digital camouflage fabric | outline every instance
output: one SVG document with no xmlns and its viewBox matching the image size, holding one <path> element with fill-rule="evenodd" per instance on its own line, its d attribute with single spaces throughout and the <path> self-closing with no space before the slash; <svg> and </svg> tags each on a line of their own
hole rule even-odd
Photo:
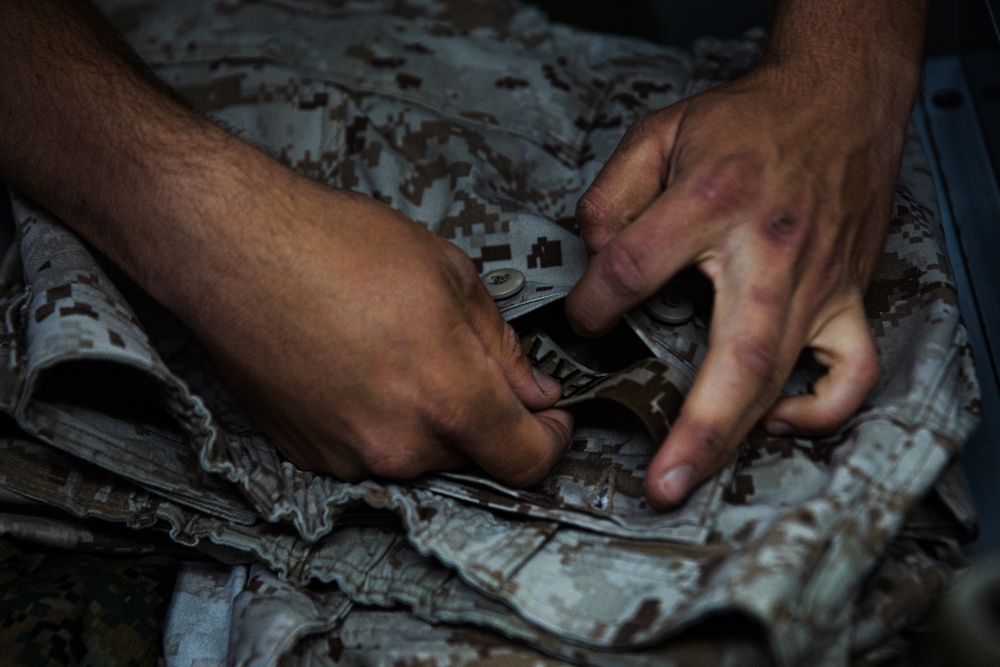
<svg viewBox="0 0 1000 667">
<path fill-rule="evenodd" d="M 154 667 L 161 655 L 160 628 L 170 598 L 176 566 L 176 559 L 167 555 L 130 557 L 62 552 L 0 538 L 0 663 L 35 667 L 63 667 L 67 665 Z"/>
<path fill-rule="evenodd" d="M 41 207 L 11 192 L 17 233 L 4 262 L 2 407 L 19 428 L 0 443 L 1 528 L 24 539 L 71 544 L 91 534 L 76 525 L 97 519 L 161 533 L 230 563 L 248 563 L 247 585 L 234 599 L 228 632 L 230 665 L 342 664 L 829 665 L 877 663 L 903 648 L 901 632 L 920 618 L 963 560 L 956 545 L 976 528 L 960 475 L 950 468 L 978 417 L 979 398 L 939 226 L 932 180 L 915 133 L 909 133 L 886 250 L 865 303 L 883 363 L 883 378 L 862 409 L 834 436 L 811 440 L 750 434 L 728 465 L 674 512 L 651 511 L 641 495 L 645 466 L 668 427 L 705 353 L 710 295 L 697 274 L 674 281 L 695 303 L 694 319 L 667 326 L 637 308 L 609 338 L 587 344 L 568 333 L 560 301 L 586 267 L 587 256 L 573 218 L 574 205 L 631 122 L 650 111 L 742 74 L 752 63 L 758 39 L 699 41 L 690 52 L 551 25 L 538 11 L 509 2 L 382 0 L 341 2 L 202 0 L 147 1 L 107 0 L 101 4 L 145 60 L 193 104 L 312 179 L 377 197 L 465 250 L 481 271 L 515 267 L 529 280 L 523 291 L 498 303 L 534 362 L 564 381 L 564 404 L 580 407 L 570 451 L 541 485 L 512 490 L 472 469 L 402 483 L 374 480 L 352 484 L 298 470 L 284 461 L 228 394 L 190 333 Z M 18 509 L 17 498 L 63 512 L 53 524 L 35 527 Z M 821 371 L 805 361 L 784 388 L 786 393 L 805 392 Z"/>
</svg>

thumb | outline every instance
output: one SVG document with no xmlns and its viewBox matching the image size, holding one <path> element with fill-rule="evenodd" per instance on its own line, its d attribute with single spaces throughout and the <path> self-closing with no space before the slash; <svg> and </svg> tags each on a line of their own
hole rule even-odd
<svg viewBox="0 0 1000 667">
<path fill-rule="evenodd" d="M 485 347 L 487 355 L 498 363 L 513 392 L 529 411 L 539 411 L 550 407 L 561 397 L 562 389 L 558 381 L 533 366 L 521 348 L 519 337 L 511 325 L 503 319 L 495 303 L 480 284 L 470 302 L 470 318 L 472 328 Z"/>
</svg>

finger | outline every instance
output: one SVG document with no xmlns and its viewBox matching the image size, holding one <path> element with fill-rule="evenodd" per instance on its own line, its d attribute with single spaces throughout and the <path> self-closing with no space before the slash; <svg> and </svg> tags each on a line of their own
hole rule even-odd
<svg viewBox="0 0 1000 667">
<path fill-rule="evenodd" d="M 567 411 L 551 409 L 532 414 L 520 402 L 511 390 L 497 364 L 482 356 L 483 368 L 477 369 L 475 364 L 460 364 L 461 376 L 449 383 L 444 392 L 430 391 L 421 397 L 422 409 L 408 414 L 392 415 L 376 426 L 363 429 L 361 441 L 353 443 L 361 453 L 361 474 L 346 469 L 343 461 L 325 461 L 317 468 L 330 470 L 347 479 L 359 479 L 372 475 L 394 479 L 409 479 L 427 472 L 455 469 L 472 461 L 497 480 L 515 486 L 526 486 L 539 482 L 557 462 L 568 444 L 572 433 L 572 417 Z"/>
<path fill-rule="evenodd" d="M 561 397 L 562 387 L 558 381 L 533 366 L 521 348 L 519 337 L 511 325 L 503 319 L 493 300 L 481 284 L 476 284 L 467 298 L 471 327 L 484 346 L 488 356 L 498 363 L 511 389 L 517 397 L 529 410 L 536 411 L 550 407 Z"/>
<path fill-rule="evenodd" d="M 467 299 L 472 327 L 482 346 L 478 361 L 464 366 L 471 370 L 463 375 L 470 381 L 457 394 L 466 407 L 451 413 L 452 422 L 442 424 L 446 441 L 453 442 L 456 448 L 499 481 L 518 487 L 531 485 L 541 481 L 563 454 L 571 438 L 573 422 L 572 415 L 564 410 L 549 409 L 531 413 L 551 405 L 561 396 L 561 387 L 556 380 L 533 367 L 521 349 L 516 332 L 502 317 L 485 289 L 480 284 L 471 290 Z"/>
<path fill-rule="evenodd" d="M 450 421 L 439 423 L 442 438 L 451 443 L 492 476 L 502 482 L 517 487 L 532 485 L 540 481 L 561 457 L 569 442 L 572 432 L 573 419 L 568 411 L 553 409 L 532 413 L 525 408 L 506 385 L 499 367 L 495 365 L 473 375 L 474 385 L 461 388 L 460 394 L 464 407 L 445 417 Z"/>
<path fill-rule="evenodd" d="M 726 284 L 717 293 L 709 351 L 677 420 L 647 471 L 646 496 L 652 507 L 666 509 L 683 501 L 693 488 L 720 469 L 729 459 L 739 442 L 772 403 L 789 372 L 800 347 L 784 343 L 791 287 L 773 287 L 785 284 L 766 275 L 762 282 L 754 282 L 741 289 Z"/>
<path fill-rule="evenodd" d="M 469 464 L 469 458 L 446 440 L 437 437 L 427 428 L 420 411 L 410 408 L 405 394 L 395 394 L 391 387 L 384 387 L 379 397 L 385 399 L 382 405 L 375 407 L 344 402 L 349 418 L 344 421 L 331 412 L 323 434 L 303 429 L 301 420 L 281 418 L 277 422 L 266 408 L 254 412 L 257 422 L 291 463 L 300 469 L 331 474 L 344 481 L 358 482 L 373 476 L 395 479 L 410 479 L 430 471 L 454 469 Z M 313 403 L 317 410 L 329 410 L 329 405 L 315 396 L 305 400 Z"/>
<path fill-rule="evenodd" d="M 411 479 L 428 472 L 456 469 L 469 464 L 469 457 L 449 443 L 427 432 L 420 423 L 407 424 L 394 421 L 383 423 L 382 428 L 374 427 L 365 434 L 366 439 L 359 455 L 360 463 L 355 464 L 344 459 L 343 453 L 338 453 L 335 458 L 324 452 L 316 454 L 321 462 L 306 469 L 328 472 L 346 481 L 356 482 L 374 476 L 392 479 Z"/>
<path fill-rule="evenodd" d="M 703 205 L 697 198 L 688 196 L 685 184 L 678 182 L 666 191 L 634 222 L 622 231 L 593 257 L 585 273 L 566 297 L 566 310 L 570 323 L 579 334 L 587 336 L 599 336 L 613 328 L 623 314 L 653 294 L 679 270 L 695 262 L 701 252 L 709 245 L 712 226 L 703 222 Z"/>
<path fill-rule="evenodd" d="M 515 487 L 531 486 L 541 481 L 562 457 L 571 438 L 574 418 L 567 410 L 552 409 L 530 414 L 522 406 L 520 415 L 512 419 L 505 419 L 494 425 L 488 425 L 482 430 L 472 431 L 462 450 L 489 474 L 500 481 Z"/>
<path fill-rule="evenodd" d="M 817 380 L 811 394 L 781 399 L 770 411 L 764 420 L 764 429 L 772 435 L 826 435 L 835 431 L 860 408 L 867 396 L 877 383 L 881 372 L 877 349 L 859 297 L 844 311 L 826 323 L 810 344 L 819 362 L 827 368 L 827 373 Z"/>
<path fill-rule="evenodd" d="M 620 230 L 637 217 L 665 188 L 669 175 L 669 160 L 681 114 L 676 109 L 667 109 L 655 115 L 642 118 L 631 126 L 612 155 L 599 172 L 594 181 L 578 202 L 576 213 L 576 219 L 589 252 L 596 253 L 608 243 Z"/>
</svg>

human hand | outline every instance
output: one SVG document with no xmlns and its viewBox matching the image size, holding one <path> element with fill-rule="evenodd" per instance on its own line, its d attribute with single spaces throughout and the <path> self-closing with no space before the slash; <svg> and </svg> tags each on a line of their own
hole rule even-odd
<svg viewBox="0 0 1000 667">
<path fill-rule="evenodd" d="M 474 462 L 505 483 L 524 486 L 540 480 L 561 454 L 570 437 L 571 419 L 567 412 L 548 409 L 561 394 L 556 381 L 533 373 L 513 330 L 504 322 L 464 253 L 375 200 L 310 182 L 187 108 L 129 52 L 100 14 L 86 2 L 37 1 L 13 3 L 5 17 L 11 28 L 0 33 L 7 57 L 0 61 L 2 89 L 23 91 L 0 107 L 0 175 L 61 217 L 192 329 L 215 359 L 228 384 L 279 449 L 297 466 L 354 481 L 371 475 L 404 478 Z"/>
<path fill-rule="evenodd" d="M 460 250 L 373 199 L 324 187 L 293 175 L 282 196 L 271 194 L 242 220 L 239 238 L 218 242 L 205 249 L 211 288 L 181 313 L 208 348 L 233 391 L 281 452 L 300 468 L 328 473 L 352 481 L 375 475 L 401 479 L 474 462 L 501 481 L 517 486 L 539 482 L 561 455 L 571 435 L 571 416 L 563 410 L 547 410 L 561 394 L 558 382 L 533 371 L 512 328 L 504 322 L 477 275 L 469 258 Z"/>
<path fill-rule="evenodd" d="M 599 335 L 612 327 L 623 313 L 648 297 L 682 268 L 694 265 L 713 282 L 715 294 L 707 357 L 671 431 L 647 470 L 646 494 L 651 506 L 665 509 L 682 501 L 693 488 L 725 464 L 739 442 L 762 416 L 765 429 L 773 435 L 830 433 L 858 409 L 879 378 L 880 365 L 862 302 L 886 235 L 907 116 L 858 94 L 827 98 L 779 68 L 761 68 L 746 77 L 648 115 L 633 125 L 578 205 L 577 218 L 593 262 L 566 300 L 569 319 L 582 334 Z M 811 394 L 777 400 L 781 388 L 804 347 L 828 370 L 815 384 Z"/>
</svg>

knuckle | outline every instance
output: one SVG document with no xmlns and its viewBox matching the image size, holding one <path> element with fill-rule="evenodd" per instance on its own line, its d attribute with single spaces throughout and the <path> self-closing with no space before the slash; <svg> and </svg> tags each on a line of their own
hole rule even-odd
<svg viewBox="0 0 1000 667">
<path fill-rule="evenodd" d="M 761 388 L 757 402 L 763 405 L 769 404 L 772 398 L 780 391 L 784 379 L 779 376 L 777 367 L 778 357 L 778 351 L 776 345 L 767 340 L 748 336 L 737 341 L 733 348 L 733 355 L 736 362 L 753 383 Z"/>
<path fill-rule="evenodd" d="M 420 464 L 420 457 L 415 455 L 415 451 L 400 446 L 388 446 L 381 444 L 376 447 L 368 446 L 365 457 L 365 463 L 369 471 L 375 476 L 393 479 L 407 479 L 417 476 L 424 471 Z"/>
<path fill-rule="evenodd" d="M 633 298 L 643 295 L 650 283 L 650 277 L 647 272 L 644 259 L 639 253 L 640 249 L 634 246 L 620 243 L 615 243 L 607 246 L 595 259 L 601 274 L 605 276 L 612 290 L 620 296 L 627 298 Z"/>
<path fill-rule="evenodd" d="M 432 412 L 426 416 L 425 420 L 429 425 L 434 436 L 443 441 L 460 440 L 462 434 L 468 433 L 470 424 L 474 424 L 474 405 L 489 405 L 487 401 L 476 400 L 481 397 L 456 396 L 448 392 L 432 402 Z"/>
<path fill-rule="evenodd" d="M 819 434 L 832 433 L 841 427 L 859 408 L 868 394 L 875 386 L 881 376 L 881 364 L 876 352 L 872 349 L 862 352 L 856 352 L 851 359 L 852 366 L 848 375 L 843 381 L 850 384 L 850 389 L 844 393 L 838 392 L 839 398 L 832 400 L 820 401 L 810 418 L 810 428 Z"/>
<path fill-rule="evenodd" d="M 819 408 L 812 417 L 810 426 L 812 431 L 818 434 L 825 434 L 832 433 L 848 420 L 854 412 L 852 406 L 827 406 L 829 407 Z"/>
<path fill-rule="evenodd" d="M 463 250 L 447 242 L 442 254 L 444 261 L 444 269 L 443 274 L 444 282 L 449 294 L 459 297 L 466 303 L 475 303 L 479 293 L 484 290 L 484 286 L 472 260 Z"/>
<path fill-rule="evenodd" d="M 873 388 L 879 381 L 882 375 L 881 361 L 876 351 L 870 348 L 866 352 L 856 355 L 855 361 L 855 374 L 859 385 L 869 390 Z"/>
<path fill-rule="evenodd" d="M 611 236 L 611 231 L 615 224 L 614 205 L 601 185 L 600 178 L 588 189 L 577 203 L 575 218 L 589 255 L 594 255 L 606 244 Z"/>
<path fill-rule="evenodd" d="M 607 219 L 610 206 L 605 193 L 599 183 L 594 183 L 581 197 L 577 204 L 575 214 L 578 225 L 585 230 L 599 225 Z"/>
<path fill-rule="evenodd" d="M 626 148 L 640 144 L 652 139 L 657 139 L 659 127 L 658 119 L 658 115 L 654 113 L 640 117 L 632 123 L 626 132 L 622 142 L 624 148 Z"/>
<path fill-rule="evenodd" d="M 401 425 L 397 425 L 395 430 L 387 430 L 384 425 L 374 426 L 370 424 L 358 425 L 353 430 L 354 434 L 350 441 L 353 456 L 358 462 L 357 468 L 364 472 L 362 478 L 377 477 L 392 479 L 403 479 L 415 477 L 426 470 L 420 468 L 422 449 L 417 439 L 419 433 L 409 432 Z M 391 432 L 392 437 L 386 437 L 386 432 Z"/>
<path fill-rule="evenodd" d="M 274 432 L 268 428 L 269 438 L 285 459 L 299 470 L 332 475 L 343 481 L 355 483 L 364 480 L 368 475 L 365 468 L 359 464 L 349 447 L 341 440 L 333 438 L 333 447 L 329 446 L 330 441 L 325 438 L 310 438 L 302 434 L 283 431 Z M 317 442 L 324 442 L 327 446 L 319 446 Z"/>
<path fill-rule="evenodd" d="M 504 323 L 503 330 L 501 336 L 501 349 L 505 355 L 504 361 L 510 366 L 529 363 L 522 349 L 520 338 L 515 330 L 509 323 Z"/>
<path fill-rule="evenodd" d="M 755 282 L 749 289 L 749 300 L 754 306 L 771 311 L 779 309 L 783 307 L 787 301 L 787 290 L 780 288 L 772 282 Z"/>
<path fill-rule="evenodd" d="M 816 298 L 818 303 L 829 302 L 837 293 L 845 291 L 845 282 L 850 274 L 845 271 L 846 262 L 836 253 L 828 253 L 810 257 L 810 265 L 809 270 L 812 277 L 812 282 L 816 290 Z"/>
<path fill-rule="evenodd" d="M 762 160 L 751 153 L 738 153 L 723 156 L 716 160 L 710 167 L 697 177 L 694 183 L 693 192 L 698 201 L 703 205 L 708 215 L 717 215 L 757 199 L 761 190 L 761 180 Z"/>
<path fill-rule="evenodd" d="M 460 248 L 450 243 L 446 243 L 441 246 L 442 256 L 449 268 L 458 280 L 463 284 L 474 284 L 478 282 L 478 274 L 471 258 Z"/>
<path fill-rule="evenodd" d="M 772 245 L 794 251 L 805 247 L 810 244 L 811 231 L 807 219 L 796 214 L 783 211 L 768 214 L 759 221 L 759 230 L 762 237 Z"/>
</svg>

